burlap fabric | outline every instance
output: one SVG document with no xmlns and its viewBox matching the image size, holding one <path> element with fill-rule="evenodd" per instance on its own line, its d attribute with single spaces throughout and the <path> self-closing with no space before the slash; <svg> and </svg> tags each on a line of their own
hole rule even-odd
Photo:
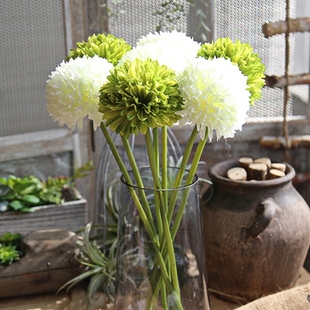
<svg viewBox="0 0 310 310">
<path fill-rule="evenodd" d="M 235 309 L 238 310 L 310 310 L 310 283 L 274 294 L 256 300 L 248 304 Z"/>
</svg>

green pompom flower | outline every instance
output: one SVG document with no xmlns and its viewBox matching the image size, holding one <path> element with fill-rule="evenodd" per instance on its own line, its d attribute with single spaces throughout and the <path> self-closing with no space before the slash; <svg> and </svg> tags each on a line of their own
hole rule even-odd
<svg viewBox="0 0 310 310">
<path fill-rule="evenodd" d="M 247 82 L 248 88 L 247 88 L 251 95 L 250 99 L 250 103 L 253 104 L 255 100 L 261 98 L 262 87 L 265 85 L 264 74 L 265 70 L 265 66 L 261 63 L 261 59 L 259 58 L 258 54 L 253 52 L 253 49 L 250 44 L 246 43 L 241 43 L 238 39 L 234 42 L 229 38 L 219 38 L 214 42 L 210 43 L 206 43 L 202 45 L 198 53 L 198 57 L 203 57 L 207 59 L 220 58 L 230 59 L 232 63 L 237 64 L 240 70 L 247 78 Z"/>
<path fill-rule="evenodd" d="M 183 100 L 176 80 L 174 71 L 165 66 L 159 65 L 158 61 L 153 61 L 150 59 L 143 61 L 136 59 L 133 61 L 127 61 L 123 65 L 117 66 L 113 69 L 111 74 L 108 78 L 108 82 L 101 87 L 99 99 L 99 112 L 103 113 L 103 120 L 106 121 L 106 126 L 111 128 L 114 131 L 127 138 L 132 134 L 136 134 L 139 132 L 146 135 L 148 128 L 158 128 L 166 125 L 171 126 L 181 118 L 175 113 L 182 109 Z"/>
<path fill-rule="evenodd" d="M 121 58 L 124 54 L 131 50 L 131 45 L 126 42 L 123 38 L 118 38 L 111 34 L 106 35 L 102 34 L 89 36 L 87 41 L 77 42 L 77 49 L 71 49 L 69 54 L 67 58 L 67 61 L 72 58 L 73 59 L 86 55 L 89 57 L 93 57 L 97 55 L 108 60 L 108 61 L 114 65 L 116 65 Z"/>
</svg>

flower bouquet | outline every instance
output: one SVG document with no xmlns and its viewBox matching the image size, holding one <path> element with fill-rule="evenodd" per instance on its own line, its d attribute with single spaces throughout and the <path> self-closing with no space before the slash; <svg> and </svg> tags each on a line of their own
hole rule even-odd
<svg viewBox="0 0 310 310">
<path fill-rule="evenodd" d="M 116 309 L 126 309 L 133 305 L 139 309 L 209 309 L 204 293 L 198 296 L 199 302 L 193 304 L 196 294 L 188 289 L 186 279 L 190 278 L 201 290 L 205 285 L 203 270 L 189 274 L 192 260 L 200 269 L 199 256 L 204 251 L 189 251 L 184 244 L 184 239 L 199 238 L 200 231 L 193 235 L 179 233 L 186 225 L 199 226 L 199 216 L 187 221 L 185 215 L 192 212 L 194 203 L 198 211 L 199 198 L 192 202 L 190 189 L 197 184 L 197 169 L 205 146 L 214 136 L 227 138 L 234 136 L 236 130 L 241 130 L 247 116 L 247 111 L 256 99 L 260 98 L 263 85 L 265 68 L 260 59 L 249 44 L 223 37 L 211 43 L 200 44 L 181 32 L 168 32 L 152 33 L 140 38 L 134 49 L 122 39 L 109 35 L 93 35 L 85 42 L 78 43 L 76 49 L 71 51 L 66 61 L 62 62 L 50 75 L 46 87 L 47 109 L 54 120 L 73 129 L 77 124 L 81 126 L 85 116 L 92 120 L 94 128 L 100 127 L 122 174 L 122 181 L 129 195 L 122 194 L 124 202 L 118 233 L 125 227 L 131 227 L 119 239 L 118 262 L 118 277 L 124 276 L 120 282 L 126 283 L 136 290 L 129 293 L 120 285 L 116 287 Z M 191 134 L 177 167 L 170 167 L 167 129 L 176 125 L 189 127 Z M 130 136 L 140 134 L 144 137 L 148 158 L 148 167 L 140 167 L 129 142 Z M 117 134 L 121 140 L 130 166 L 126 166 L 115 144 L 113 134 Z M 130 235 L 136 242 L 131 250 L 122 246 Z M 132 200 L 131 217 L 126 217 L 125 207 L 130 204 Z M 127 304 L 119 302 L 121 295 L 127 299 Z M 142 253 L 139 246 L 142 242 L 146 245 Z M 128 269 L 133 269 L 140 272 L 130 273 Z M 183 298 L 189 290 L 190 297 Z"/>
</svg>

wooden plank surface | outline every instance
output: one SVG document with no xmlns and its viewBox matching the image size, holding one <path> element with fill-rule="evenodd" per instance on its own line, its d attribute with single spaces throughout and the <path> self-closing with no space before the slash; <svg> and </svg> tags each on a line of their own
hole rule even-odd
<svg viewBox="0 0 310 310">
<path fill-rule="evenodd" d="M 7 297 L 30 295 L 32 294 L 56 292 L 61 286 L 82 272 L 84 268 L 75 258 L 75 254 L 77 237 L 75 233 L 65 230 L 53 229 L 55 230 L 47 230 L 35 231 L 27 235 L 23 240 L 21 247 L 24 253 L 20 260 L 8 266 L 0 266 L 0 298 Z"/>
<path fill-rule="evenodd" d="M 35 207 L 36 211 L 32 212 L 8 212 L 0 213 L 0 236 L 7 232 L 26 234 L 34 230 L 51 229 L 57 228 L 60 229 L 67 229 L 74 232 L 83 228 L 88 222 L 88 216 L 87 203 L 85 199 L 75 201 L 67 202 L 61 205 L 52 205 L 39 207 Z"/>
<path fill-rule="evenodd" d="M 94 304 L 88 308 L 85 303 L 85 287 L 78 286 L 71 290 L 70 296 L 62 292 L 58 295 L 52 294 L 34 295 L 32 296 L 6 299 L 0 299 L 0 309 L 3 310 L 54 310 L 109 310 L 113 309 L 113 304 L 111 304 L 103 293 L 96 293 L 94 300 Z M 210 295 L 210 302 L 211 310 L 236 310 L 242 305 L 235 304 L 219 299 L 212 295 Z M 304 269 L 302 269 L 301 276 L 296 285 L 303 285 L 310 282 L 310 274 Z"/>
<path fill-rule="evenodd" d="M 39 156 L 70 151 L 74 150 L 73 136 L 72 132 L 66 129 L 54 129 L 56 130 L 51 130 L 29 133 L 17 135 L 10 136 L 0 137 L 0 162 L 4 162 L 26 158 Z"/>
</svg>

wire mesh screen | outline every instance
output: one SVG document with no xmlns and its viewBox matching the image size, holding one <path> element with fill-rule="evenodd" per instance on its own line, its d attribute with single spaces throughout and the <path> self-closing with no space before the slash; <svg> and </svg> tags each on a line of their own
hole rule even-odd
<svg viewBox="0 0 310 310">
<path fill-rule="evenodd" d="M 110 18 L 109 23 L 109 31 L 115 35 L 123 38 L 130 44 L 134 45 L 137 40 L 140 36 L 148 34 L 150 32 L 154 32 L 158 26 L 160 26 L 162 20 L 162 16 L 155 13 L 160 11 L 161 7 L 160 5 L 161 1 L 152 1 L 144 0 L 132 1 L 124 0 L 119 2 L 113 1 L 109 1 L 109 6 L 113 13 Z M 172 30 L 166 28 L 169 27 L 182 32 L 187 32 L 187 24 L 189 21 L 187 17 L 188 16 L 190 7 L 187 1 L 182 0 L 180 1 L 174 1 L 184 6 L 184 14 L 176 14 L 173 25 L 167 25 L 161 30 Z"/>
<path fill-rule="evenodd" d="M 265 38 L 262 32 L 262 25 L 267 22 L 274 22 L 286 19 L 286 1 L 280 0 L 268 1 L 270 0 L 239 0 L 233 2 L 219 1 L 215 1 L 214 10 L 215 21 L 213 30 L 214 38 L 228 36 L 235 40 L 238 38 L 242 41 L 251 43 L 254 48 L 254 50 L 258 52 L 266 66 L 266 74 L 271 75 L 283 76 L 285 73 L 285 35 L 278 35 L 267 38 Z M 251 108 L 249 116 L 254 117 L 268 117 L 281 116 L 283 113 L 284 93 L 284 89 L 276 89 L 264 88 L 262 100 L 256 103 L 255 107 Z M 290 35 L 290 61 L 289 72 L 292 74 L 304 73 L 297 70 L 309 70 L 309 33 L 303 33 L 301 38 L 299 33 Z M 308 99 L 308 86 L 301 87 L 292 87 L 291 90 L 288 111 L 288 115 L 305 115 Z M 310 1 L 306 0 L 290 1 L 290 17 L 295 18 L 310 13 L 309 9 Z M 303 58 L 301 51 L 306 52 Z"/>
<path fill-rule="evenodd" d="M 45 103 L 45 84 L 49 74 L 55 68 L 55 64 L 60 63 L 66 54 L 66 47 L 63 0 L 29 0 L 25 1 L 15 0 L 6 1 L 0 0 L 0 35 L 1 39 L 0 50 L 0 109 L 0 136 L 4 136 L 51 129 L 60 127 L 48 116 Z"/>
<path fill-rule="evenodd" d="M 208 41 L 223 37 L 228 37 L 251 43 L 255 51 L 259 53 L 267 69 L 266 74 L 281 76 L 285 74 L 285 35 L 277 35 L 268 39 L 263 36 L 262 27 L 264 23 L 286 19 L 286 0 L 241 0 L 231 1 L 217 0 L 210 1 L 195 0 L 193 7 L 185 0 L 173 1 L 173 3 L 179 4 L 180 10 L 179 16 L 172 16 L 170 25 L 165 24 L 166 28 L 174 29 L 185 32 L 199 40 L 204 39 Z M 167 1 L 148 1 L 144 0 L 124 1 L 110 1 L 111 10 L 116 13 L 110 22 L 110 32 L 125 39 L 133 45 L 140 36 L 156 30 L 162 23 L 164 14 L 158 14 L 162 8 L 160 4 Z M 290 41 L 290 73 L 295 74 L 309 72 L 309 32 L 300 34 L 292 34 Z M 264 88 L 262 98 L 249 112 L 249 117 L 271 117 L 282 116 L 283 112 L 284 93 L 283 89 L 272 89 Z M 309 91 L 309 86 L 291 87 L 291 93 L 288 110 L 288 115 L 306 115 Z M 290 14 L 291 18 L 310 16 L 310 0 L 290 0 Z"/>
</svg>

